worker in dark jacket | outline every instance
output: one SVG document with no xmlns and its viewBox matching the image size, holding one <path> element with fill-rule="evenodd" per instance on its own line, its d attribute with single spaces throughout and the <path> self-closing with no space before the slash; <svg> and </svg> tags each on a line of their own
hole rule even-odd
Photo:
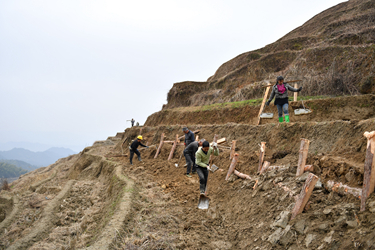
<svg viewBox="0 0 375 250">
<path fill-rule="evenodd" d="M 186 161 L 187 168 L 187 172 L 186 176 L 190 178 L 193 177 L 189 174 L 191 170 L 194 175 L 196 173 L 195 158 L 195 154 L 197 151 L 199 147 L 201 147 L 205 139 L 201 139 L 200 141 L 195 141 L 191 143 L 184 149 L 183 153 L 185 157 Z"/>
<path fill-rule="evenodd" d="M 185 128 L 184 126 L 183 131 L 185 134 L 185 140 L 184 144 L 186 148 L 190 143 L 191 143 L 195 141 L 195 137 L 193 132 L 191 131 L 186 127 Z"/>
<path fill-rule="evenodd" d="M 138 156 L 138 160 L 141 161 L 142 161 L 141 158 L 140 153 L 137 148 L 140 146 L 144 147 L 149 148 L 149 147 L 141 143 L 141 140 L 143 140 L 143 137 L 140 135 L 139 135 L 136 140 L 135 139 L 129 147 L 130 151 L 130 164 L 133 165 L 132 161 L 134 154 L 134 153 Z"/>
<path fill-rule="evenodd" d="M 292 91 L 293 92 L 298 92 L 302 90 L 302 87 L 298 88 L 299 89 L 294 88 L 291 86 L 286 82 L 284 82 L 284 78 L 281 76 L 279 76 L 275 85 L 273 86 L 270 98 L 269 99 L 266 103 L 267 107 L 275 96 L 275 100 L 274 103 L 277 107 L 278 111 L 279 123 L 283 122 L 283 111 L 285 115 L 285 120 L 288 124 L 290 122 L 288 108 L 288 90 Z"/>
</svg>

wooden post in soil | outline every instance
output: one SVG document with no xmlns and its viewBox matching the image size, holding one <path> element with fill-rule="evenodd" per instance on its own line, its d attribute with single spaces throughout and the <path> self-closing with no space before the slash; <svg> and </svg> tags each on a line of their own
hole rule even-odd
<svg viewBox="0 0 375 250">
<path fill-rule="evenodd" d="M 197 135 L 195 139 L 195 141 L 198 141 L 199 139 L 199 135 Z"/>
<path fill-rule="evenodd" d="M 164 138 L 165 134 L 163 132 L 161 135 L 161 138 L 159 146 L 156 153 L 154 157 L 154 159 L 156 159 L 161 150 L 162 147 L 164 143 Z"/>
<path fill-rule="evenodd" d="M 375 181 L 375 131 L 371 131 L 373 132 L 365 132 L 364 135 L 368 139 L 367 143 L 367 147 L 365 159 L 364 170 L 364 178 L 362 191 L 361 204 L 360 211 L 365 211 L 366 200 L 370 194 L 374 191 Z"/>
<path fill-rule="evenodd" d="M 259 161 L 258 172 L 260 172 L 262 168 L 262 166 L 264 159 L 265 154 L 266 146 L 265 147 L 266 142 L 261 142 L 260 150 L 259 155 Z"/>
<path fill-rule="evenodd" d="M 258 116 L 257 126 L 258 125 L 260 124 L 261 117 L 260 117 L 263 111 L 265 103 L 266 103 L 266 100 L 268 96 L 268 94 L 270 90 L 271 86 L 268 86 L 266 89 L 265 93 L 260 109 Z"/>
<path fill-rule="evenodd" d="M 179 139 L 178 138 L 178 134 L 176 134 L 176 137 L 171 150 L 168 158 L 168 161 L 172 159 L 173 157 L 173 155 L 177 145 Z"/>
<path fill-rule="evenodd" d="M 265 161 L 260 171 L 260 174 L 264 174 L 262 173 L 266 172 L 270 165 L 270 163 L 271 162 Z"/>
<path fill-rule="evenodd" d="M 301 193 L 299 194 L 293 209 L 292 211 L 291 220 L 295 218 L 298 214 L 302 213 L 303 210 L 308 201 L 315 186 L 318 180 L 318 177 L 315 175 L 311 173 L 310 173 L 307 178 L 303 187 L 302 188 Z"/>
<path fill-rule="evenodd" d="M 294 100 L 296 103 L 297 100 L 298 92 L 294 92 Z M 296 88 L 298 88 L 298 84 L 296 84 L 298 83 L 294 84 L 294 88 L 298 89 Z"/>
<path fill-rule="evenodd" d="M 232 140 L 231 151 L 230 155 L 230 159 L 233 159 L 233 157 L 235 153 L 236 140 Z"/>
<path fill-rule="evenodd" d="M 307 139 L 305 139 L 301 138 L 301 142 L 300 146 L 299 155 L 298 165 L 296 175 L 297 176 L 303 175 L 305 166 L 308 153 L 310 141 Z"/>
<path fill-rule="evenodd" d="M 237 163 L 239 154 L 235 153 L 233 159 L 229 168 L 225 179 L 226 181 L 228 180 L 230 176 L 233 172 L 235 168 L 236 164 Z"/>
</svg>

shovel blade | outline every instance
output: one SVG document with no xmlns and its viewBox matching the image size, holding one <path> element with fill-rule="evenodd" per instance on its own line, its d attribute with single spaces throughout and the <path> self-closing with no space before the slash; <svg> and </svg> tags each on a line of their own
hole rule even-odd
<svg viewBox="0 0 375 250">
<path fill-rule="evenodd" d="M 208 209 L 209 207 L 209 198 L 203 194 L 201 194 L 199 198 L 198 208 L 201 209 Z"/>
<path fill-rule="evenodd" d="M 211 172 L 215 172 L 218 168 L 215 164 L 211 164 L 213 165 L 210 167 Z"/>
</svg>

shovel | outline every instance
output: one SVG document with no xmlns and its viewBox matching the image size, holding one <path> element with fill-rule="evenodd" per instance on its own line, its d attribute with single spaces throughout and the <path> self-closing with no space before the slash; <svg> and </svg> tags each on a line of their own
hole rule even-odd
<svg viewBox="0 0 375 250">
<path fill-rule="evenodd" d="M 312 110 L 305 108 L 303 101 L 302 99 L 302 101 L 303 109 L 298 109 L 294 110 L 295 115 L 302 115 L 312 113 Z"/>
<path fill-rule="evenodd" d="M 198 208 L 201 209 L 208 209 L 209 207 L 209 201 L 210 199 L 204 194 L 200 194 L 198 205 Z M 208 181 L 208 177 L 207 175 L 207 179 L 206 190 L 207 190 Z"/>
<path fill-rule="evenodd" d="M 177 164 L 175 162 L 175 167 L 178 167 L 179 165 L 179 163 L 182 157 L 183 153 L 183 150 L 182 153 L 180 156 L 179 160 Z"/>
</svg>

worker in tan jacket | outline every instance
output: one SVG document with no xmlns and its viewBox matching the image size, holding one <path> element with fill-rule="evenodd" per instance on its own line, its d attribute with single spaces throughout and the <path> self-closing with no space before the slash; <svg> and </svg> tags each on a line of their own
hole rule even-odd
<svg viewBox="0 0 375 250">
<path fill-rule="evenodd" d="M 205 140 L 202 145 L 198 150 L 195 155 L 196 161 L 196 170 L 198 174 L 200 181 L 200 192 L 201 194 L 205 194 L 207 182 L 208 175 L 208 171 L 207 167 L 209 167 L 209 162 L 210 156 L 213 152 L 215 156 L 219 156 L 219 151 L 217 147 L 217 143 L 214 142 L 212 146 L 214 147 L 210 147 L 209 143 Z"/>
</svg>

